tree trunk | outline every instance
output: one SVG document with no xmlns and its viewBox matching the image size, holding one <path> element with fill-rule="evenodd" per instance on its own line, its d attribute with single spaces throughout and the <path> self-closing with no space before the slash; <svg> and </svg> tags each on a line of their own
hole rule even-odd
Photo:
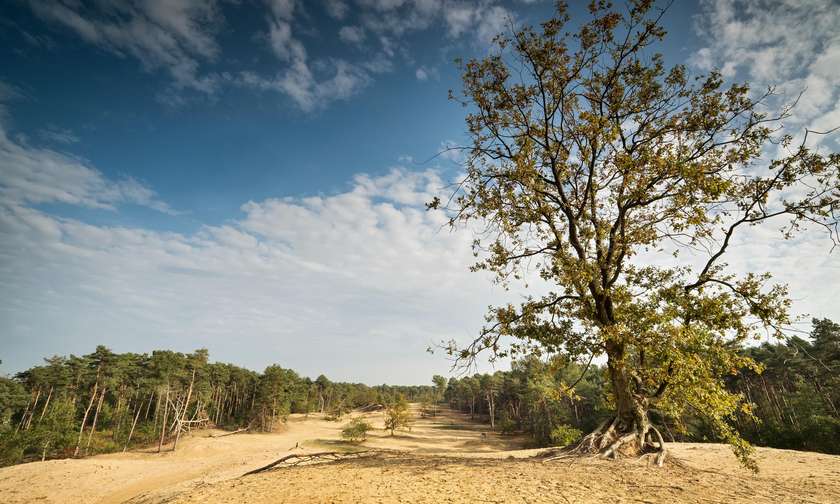
<svg viewBox="0 0 840 504">
<path fill-rule="evenodd" d="M 103 387 L 102 391 L 100 392 L 100 396 L 95 413 L 85 450 L 85 456 L 87 456 L 88 452 L 95 430 L 98 418 L 107 388 Z"/>
<path fill-rule="evenodd" d="M 149 401 L 148 401 L 144 415 L 144 421 L 147 421 L 148 419 L 151 406 L 152 400 L 155 394 L 154 390 L 153 390 L 150 395 Z"/>
<path fill-rule="evenodd" d="M 662 465 L 667 454 L 661 434 L 650 422 L 648 413 L 649 399 L 641 394 L 635 393 L 635 384 L 627 367 L 624 345 L 608 340 L 606 344 L 608 369 L 615 405 L 615 415 L 603 423 L 594 431 L 564 451 L 575 453 L 593 453 L 608 458 L 616 458 L 621 455 L 633 456 L 649 453 L 654 453 L 656 465 Z"/>
<path fill-rule="evenodd" d="M 39 422 L 42 420 L 46 412 L 50 402 L 51 396 L 53 392 L 53 387 L 51 386 L 45 403 L 40 416 L 39 418 Z"/>
<path fill-rule="evenodd" d="M 166 423 L 168 410 L 169 400 L 169 394 L 170 392 L 169 387 L 167 384 L 166 397 L 164 403 L 164 409 L 161 430 L 161 434 L 158 449 L 158 453 L 160 453 L 162 448 L 166 431 Z"/>
<path fill-rule="evenodd" d="M 74 451 L 73 457 L 77 457 L 80 449 L 80 445 L 82 440 L 84 428 L 91 408 L 95 399 L 98 389 L 98 380 L 94 386 L 89 403 L 85 411 L 82 422 L 80 428 L 77 444 Z"/>
<path fill-rule="evenodd" d="M 128 437 L 124 446 L 123 452 L 125 452 L 130 443 L 134 431 L 141 412 L 143 408 L 143 404 L 141 402 L 138 407 L 129 433 Z M 151 403 L 151 395 L 148 402 Z"/>
<path fill-rule="evenodd" d="M 41 390 L 42 389 L 38 388 L 32 407 L 29 411 L 29 415 L 26 421 L 24 430 L 29 430 L 37 407 L 38 401 L 41 395 Z"/>
<path fill-rule="evenodd" d="M 184 406 L 178 418 L 177 423 L 176 433 L 175 440 L 173 446 L 173 451 L 176 449 L 180 436 L 182 428 L 182 424 L 187 412 L 193 388 L 195 375 L 195 369 L 193 369 L 191 380 L 188 391 Z"/>
<path fill-rule="evenodd" d="M 490 419 L 491 430 L 495 430 L 495 410 L 494 397 L 492 392 L 488 392 L 487 397 L 488 406 L 489 412 L 489 421 Z"/>
</svg>

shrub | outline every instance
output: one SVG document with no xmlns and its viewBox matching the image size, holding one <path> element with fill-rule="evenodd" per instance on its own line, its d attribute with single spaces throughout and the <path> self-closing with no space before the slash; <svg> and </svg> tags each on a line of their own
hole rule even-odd
<svg viewBox="0 0 840 504">
<path fill-rule="evenodd" d="M 356 443 L 362 442 L 366 440 L 367 432 L 373 428 L 371 424 L 366 421 L 362 418 L 355 418 L 345 425 L 341 432 L 342 438 L 348 441 Z"/>
<path fill-rule="evenodd" d="M 408 409 L 408 405 L 404 398 L 400 398 L 387 406 L 385 413 L 385 429 L 390 431 L 391 435 L 393 436 L 395 430 L 402 427 L 410 427 L 411 417 Z"/>
<path fill-rule="evenodd" d="M 349 413 L 350 409 L 343 401 L 341 401 L 330 409 L 325 416 L 325 419 L 329 421 L 339 421 L 345 414 Z"/>
<path fill-rule="evenodd" d="M 497 424 L 501 434 L 505 435 L 514 434 L 517 430 L 517 423 L 507 415 L 503 415 Z"/>
<path fill-rule="evenodd" d="M 551 442 L 556 445 L 561 445 L 563 446 L 568 445 L 578 440 L 582 435 L 581 431 L 567 424 L 562 424 L 552 429 L 550 436 Z"/>
</svg>

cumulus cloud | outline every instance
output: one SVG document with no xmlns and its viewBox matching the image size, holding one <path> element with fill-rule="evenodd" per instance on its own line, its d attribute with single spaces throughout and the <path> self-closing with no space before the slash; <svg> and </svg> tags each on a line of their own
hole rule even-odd
<svg viewBox="0 0 840 504">
<path fill-rule="evenodd" d="M 183 351 L 206 346 L 214 356 L 256 368 L 278 361 L 312 376 L 328 368 L 332 378 L 413 383 L 425 381 L 431 371 L 445 372 L 449 364 L 440 355 L 430 356 L 423 350 L 433 341 L 476 334 L 486 305 L 497 301 L 483 276 L 469 273 L 471 234 L 449 232 L 443 213 L 424 210 L 423 203 L 440 192 L 443 182 L 434 171 L 414 172 L 398 167 L 380 175 L 357 175 L 344 191 L 327 195 L 273 198 L 243 203 L 241 213 L 220 224 L 202 226 L 194 233 L 174 233 L 134 227 L 104 226 L 56 216 L 35 207 L 36 202 L 55 201 L 106 209 L 137 195 L 66 155 L 3 142 L 3 152 L 16 151 L 15 163 L 25 159 L 25 168 L 9 173 L 7 153 L 2 160 L 4 189 L 0 194 L 0 289 L 0 328 L 4 335 L 4 365 L 22 368 L 53 352 L 86 352 L 103 341 L 121 351 L 144 351 L 164 347 Z M 37 176 L 22 176 L 37 168 Z"/>
<path fill-rule="evenodd" d="M 696 20 L 697 29 L 707 44 L 695 52 L 691 61 L 700 71 L 720 68 L 724 76 L 731 79 L 747 78 L 758 89 L 774 85 L 782 95 L 782 101 L 790 103 L 802 92 L 793 116 L 785 124 L 791 130 L 806 128 L 825 130 L 840 126 L 840 84 L 836 78 L 840 57 L 840 10 L 833 0 L 812 0 L 801 2 L 792 2 L 781 0 L 707 0 L 702 3 L 702 9 Z M 812 137 L 816 141 L 832 141 L 832 138 Z"/>
<path fill-rule="evenodd" d="M 0 201 L 7 205 L 18 205 L 48 203 L 62 203 L 92 208 L 115 209 L 116 205 L 127 203 L 144 206 L 166 213 L 174 213 L 166 203 L 159 200 L 152 189 L 134 179 L 110 180 L 83 160 L 51 150 L 32 147 L 10 139 L 0 124 Z"/>
</svg>

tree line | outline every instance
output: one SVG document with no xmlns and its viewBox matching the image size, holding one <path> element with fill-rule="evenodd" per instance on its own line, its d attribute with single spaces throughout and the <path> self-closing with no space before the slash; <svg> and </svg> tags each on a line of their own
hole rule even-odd
<svg viewBox="0 0 840 504">
<path fill-rule="evenodd" d="M 413 402 L 428 394 L 432 386 L 370 386 L 358 383 L 331 382 L 324 374 L 313 380 L 278 365 L 270 365 L 261 373 L 225 363 L 209 363 L 208 351 L 203 349 L 190 353 L 157 350 L 149 354 L 115 353 L 102 345 L 89 355 L 55 356 L 10 378 L 0 376 L 0 466 L 32 460 L 82 456 L 130 449 L 139 446 L 156 446 L 158 451 L 176 449 L 181 436 L 198 427 L 215 427 L 270 432 L 291 413 L 319 412 L 336 420 L 353 408 L 391 402 L 398 396 Z"/>
<path fill-rule="evenodd" d="M 840 325 L 827 319 L 814 319 L 810 338 L 792 337 L 786 340 L 742 349 L 741 353 L 755 361 L 757 366 L 730 376 L 727 382 L 728 391 L 741 397 L 744 405 L 731 419 L 746 440 L 756 445 L 840 454 Z M 513 362 L 510 370 L 449 379 L 443 397 L 450 407 L 490 424 L 491 428 L 503 434 L 521 432 L 530 435 L 537 446 L 565 445 L 577 441 L 583 433 L 590 432 L 612 414 L 612 392 L 607 367 L 570 362 L 560 354 L 545 360 L 533 355 Z M 675 441 L 724 441 L 702 414 L 692 411 L 676 418 L 654 408 L 650 413 L 654 421 L 663 426 L 665 438 Z"/>
</svg>

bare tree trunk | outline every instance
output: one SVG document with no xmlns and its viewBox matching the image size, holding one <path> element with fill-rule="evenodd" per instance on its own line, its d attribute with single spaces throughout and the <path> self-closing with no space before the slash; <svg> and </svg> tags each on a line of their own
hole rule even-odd
<svg viewBox="0 0 840 504">
<path fill-rule="evenodd" d="M 154 418 L 154 424 L 153 435 L 157 433 L 158 423 L 158 419 L 160 415 L 160 406 L 163 396 L 158 389 L 156 396 L 156 402 Z M 167 386 L 168 388 L 168 383 Z"/>
<path fill-rule="evenodd" d="M 38 421 L 39 422 L 42 420 L 46 412 L 50 402 L 51 397 L 53 390 L 53 386 L 50 386 L 49 392 L 45 403 Z"/>
<path fill-rule="evenodd" d="M 124 447 L 123 452 L 125 452 L 130 443 L 134 431 L 142 409 L 142 402 L 137 409 L 129 434 Z M 151 396 L 148 401 L 151 402 Z"/>
<path fill-rule="evenodd" d="M 495 406 L 494 397 L 491 391 L 488 395 L 489 397 L 489 410 L 490 418 L 491 430 L 495 430 Z"/>
<path fill-rule="evenodd" d="M 34 416 L 38 401 L 40 397 L 42 389 L 38 388 L 32 407 L 29 411 L 29 416 L 28 416 L 24 430 L 29 430 L 31 426 L 32 420 Z"/>
<path fill-rule="evenodd" d="M 177 423 L 175 440 L 173 446 L 173 452 L 176 448 L 182 429 L 182 424 L 188 408 L 193 388 L 195 375 L 195 369 L 193 369 L 191 380 L 188 391 L 185 403 L 179 416 L 178 417 Z"/>
<path fill-rule="evenodd" d="M 30 393 L 30 399 L 27 404 L 22 416 L 16 428 L 16 432 L 23 428 L 26 422 L 31 403 L 35 393 L 34 391 Z"/>
<path fill-rule="evenodd" d="M 74 451 L 73 457 L 77 457 L 79 452 L 80 446 L 82 440 L 84 428 L 91 408 L 95 399 L 98 389 L 98 379 L 94 386 L 89 403 L 85 411 L 82 422 L 80 428 L 77 444 Z"/>
<path fill-rule="evenodd" d="M 85 450 L 85 456 L 87 456 L 88 452 L 95 430 L 98 418 L 101 408 L 107 390 L 104 386 L 101 392 L 100 391 L 100 396 L 95 413 Z"/>
<path fill-rule="evenodd" d="M 159 439 L 158 453 L 160 453 L 162 448 L 163 443 L 166 431 L 166 422 L 168 410 L 170 389 L 167 383 L 166 397 L 164 401 L 164 410 L 162 423 L 160 441 Z"/>
<path fill-rule="evenodd" d="M 148 419 L 149 414 L 152 401 L 152 399 L 155 395 L 155 391 L 153 390 L 152 390 L 149 400 L 147 404 L 145 413 L 144 414 L 144 421 L 147 421 Z"/>
</svg>

